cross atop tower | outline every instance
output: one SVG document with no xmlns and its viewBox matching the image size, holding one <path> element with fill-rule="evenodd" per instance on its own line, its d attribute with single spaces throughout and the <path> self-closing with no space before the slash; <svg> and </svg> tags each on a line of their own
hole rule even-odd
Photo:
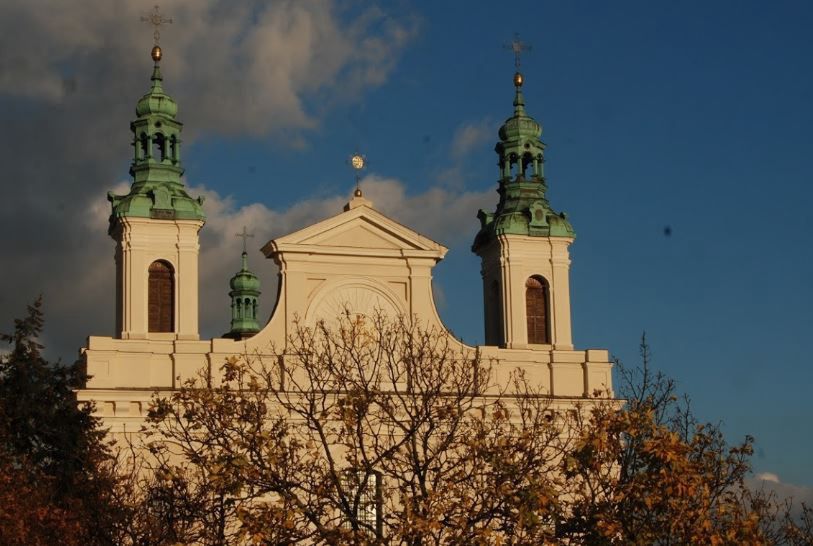
<svg viewBox="0 0 813 546">
<path fill-rule="evenodd" d="M 514 33 L 514 39 L 509 43 L 504 45 L 505 49 L 511 49 L 515 56 L 515 67 L 518 72 L 521 64 L 521 55 L 523 51 L 530 51 L 532 48 L 530 44 L 521 41 L 518 33 Z"/>
<path fill-rule="evenodd" d="M 173 22 L 172 18 L 166 18 L 161 14 L 159 5 L 155 5 L 153 10 L 149 15 L 141 17 L 141 21 L 149 23 L 154 27 L 154 31 L 153 35 L 154 39 L 154 46 L 159 46 L 160 36 L 160 27 L 165 24 L 172 24 Z"/>
<path fill-rule="evenodd" d="M 247 238 L 252 238 L 254 237 L 254 233 L 248 233 L 247 230 L 246 226 L 243 226 L 243 228 L 242 232 L 235 235 L 237 237 L 241 237 L 243 240 L 243 253 L 247 253 Z"/>
</svg>

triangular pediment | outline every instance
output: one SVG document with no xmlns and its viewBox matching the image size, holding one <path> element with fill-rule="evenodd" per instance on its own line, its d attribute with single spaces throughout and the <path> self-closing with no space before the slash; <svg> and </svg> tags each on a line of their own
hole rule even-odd
<svg viewBox="0 0 813 546">
<path fill-rule="evenodd" d="M 385 253 L 406 251 L 422 253 L 426 252 L 442 258 L 447 249 L 438 243 L 395 221 L 367 206 L 360 206 L 269 242 L 262 250 L 269 256 L 283 250 L 305 249 L 312 253 L 323 249 L 328 252 L 381 251 Z"/>
<path fill-rule="evenodd" d="M 327 246 L 346 247 L 369 248 L 378 248 L 395 249 L 400 248 L 404 245 L 398 244 L 404 242 L 384 233 L 375 226 L 366 223 L 351 222 L 349 226 L 342 226 L 346 229 L 333 230 L 323 233 L 321 237 L 314 237 L 310 244 L 318 244 Z"/>
</svg>

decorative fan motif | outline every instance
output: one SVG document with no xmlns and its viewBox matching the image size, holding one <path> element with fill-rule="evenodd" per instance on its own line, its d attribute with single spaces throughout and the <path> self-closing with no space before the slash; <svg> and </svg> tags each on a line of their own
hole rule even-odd
<svg viewBox="0 0 813 546">
<path fill-rule="evenodd" d="M 324 320 L 328 322 L 337 321 L 342 315 L 359 316 L 371 316 L 378 312 L 393 316 L 397 315 L 399 311 L 387 297 L 375 290 L 362 286 L 346 286 L 337 289 L 328 294 L 319 302 L 309 317 L 310 321 Z"/>
</svg>

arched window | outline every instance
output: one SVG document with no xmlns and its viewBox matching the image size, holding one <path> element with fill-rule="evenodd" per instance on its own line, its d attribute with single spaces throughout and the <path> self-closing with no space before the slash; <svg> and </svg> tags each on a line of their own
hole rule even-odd
<svg viewBox="0 0 813 546">
<path fill-rule="evenodd" d="M 245 314 L 246 318 L 251 319 L 255 318 L 252 313 L 252 308 L 251 301 L 249 298 L 245 298 L 244 302 Z"/>
<path fill-rule="evenodd" d="M 170 155 L 169 153 L 170 158 L 173 163 L 177 163 L 178 159 L 178 153 L 177 138 L 174 134 L 170 138 Z"/>
<path fill-rule="evenodd" d="M 519 177 L 522 173 L 521 160 L 517 154 L 510 154 L 510 175 L 513 179 Z"/>
<path fill-rule="evenodd" d="M 148 155 L 149 147 L 148 136 L 142 132 L 139 138 L 140 154 L 138 154 L 138 159 L 145 159 Z"/>
<path fill-rule="evenodd" d="M 159 260 L 152 263 L 149 267 L 148 294 L 148 332 L 174 332 L 174 270 L 168 262 Z"/>
<path fill-rule="evenodd" d="M 531 154 L 526 152 L 522 157 L 521 164 L 521 173 L 523 177 L 528 178 L 529 176 L 528 170 L 533 164 L 533 159 Z"/>
<path fill-rule="evenodd" d="M 153 138 L 153 150 L 152 159 L 162 162 L 164 161 L 166 154 L 166 139 L 162 133 L 156 133 Z"/>
<path fill-rule="evenodd" d="M 535 344 L 546 344 L 550 343 L 549 327 L 549 290 L 547 281 L 542 276 L 534 276 L 527 279 L 526 284 L 526 305 L 527 327 L 528 343 Z"/>
</svg>

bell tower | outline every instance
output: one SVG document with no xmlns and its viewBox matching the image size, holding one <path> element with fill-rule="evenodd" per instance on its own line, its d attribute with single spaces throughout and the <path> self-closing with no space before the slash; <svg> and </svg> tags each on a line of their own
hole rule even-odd
<svg viewBox="0 0 813 546">
<path fill-rule="evenodd" d="M 202 207 L 203 199 L 189 197 L 181 180 L 183 172 L 180 153 L 182 124 L 176 119 L 177 103 L 163 91 L 160 65 L 162 49 L 156 44 L 150 53 L 154 63 L 150 90 L 136 103 L 136 119 L 129 124 L 133 137 L 134 154 L 130 169 L 133 180 L 129 193 L 121 196 L 107 193 L 112 209 L 108 234 L 117 242 L 116 251 L 116 335 L 122 339 L 198 339 L 198 233 L 205 221 Z"/>
<path fill-rule="evenodd" d="M 543 168 L 545 146 L 541 140 L 542 126 L 526 113 L 522 87 L 525 79 L 518 70 L 514 76 L 515 97 L 513 103 L 515 113 L 501 126 L 495 150 L 498 155 L 499 174 L 498 187 L 499 200 L 495 212 L 478 211 L 481 226 L 471 249 L 481 258 L 481 271 L 483 282 L 485 329 L 485 344 L 509 348 L 548 347 L 558 349 L 572 349 L 569 285 L 569 246 L 576 235 L 565 214 L 554 212 L 545 195 L 547 186 Z M 514 51 L 518 54 L 517 45 L 514 41 Z"/>
</svg>

